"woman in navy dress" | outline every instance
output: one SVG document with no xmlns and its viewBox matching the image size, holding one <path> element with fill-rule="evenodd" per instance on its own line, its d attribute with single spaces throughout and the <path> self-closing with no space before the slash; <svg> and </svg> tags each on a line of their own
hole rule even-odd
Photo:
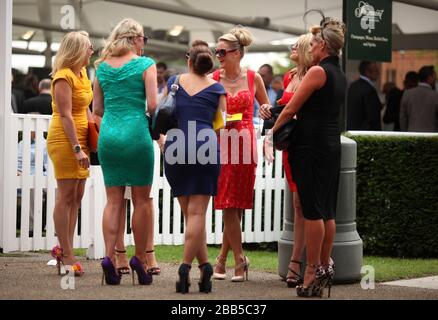
<svg viewBox="0 0 438 320">
<path fill-rule="evenodd" d="M 220 171 L 220 152 L 216 134 L 213 129 L 213 121 L 217 112 L 225 111 L 225 91 L 222 85 L 206 76 L 213 66 L 212 55 L 206 42 L 195 40 L 187 53 L 189 73 L 181 75 L 179 79 L 179 88 L 176 94 L 176 108 L 175 113 L 178 123 L 178 128 L 168 131 L 164 149 L 165 163 L 165 174 L 172 189 L 173 195 L 177 197 L 184 215 L 186 223 L 184 253 L 183 262 L 178 270 L 179 280 L 176 284 L 176 292 L 187 293 L 189 288 L 189 274 L 192 262 L 196 256 L 201 273 L 199 285 L 199 291 L 207 293 L 211 291 L 211 277 L 214 271 L 208 260 L 205 227 L 205 218 L 210 197 L 217 194 L 217 182 Z M 173 76 L 168 83 L 168 93 L 175 79 Z"/>
</svg>

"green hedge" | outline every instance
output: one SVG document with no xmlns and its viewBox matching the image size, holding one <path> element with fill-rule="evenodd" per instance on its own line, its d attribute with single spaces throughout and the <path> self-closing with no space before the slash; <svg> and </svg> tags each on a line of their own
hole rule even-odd
<svg viewBox="0 0 438 320">
<path fill-rule="evenodd" d="M 357 221 L 358 231 L 364 242 L 364 251 L 368 254 L 391 256 L 420 257 L 438 257 L 438 137 L 422 137 L 348 136 L 357 142 Z"/>
</svg>

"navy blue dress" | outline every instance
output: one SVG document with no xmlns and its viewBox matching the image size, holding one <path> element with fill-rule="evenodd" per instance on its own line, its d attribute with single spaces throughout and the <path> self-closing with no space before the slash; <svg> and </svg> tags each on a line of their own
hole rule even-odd
<svg viewBox="0 0 438 320">
<path fill-rule="evenodd" d="M 168 130 L 164 151 L 164 165 L 165 173 L 174 197 L 198 194 L 215 196 L 217 192 L 217 182 L 220 171 L 220 151 L 217 136 L 213 129 L 212 123 L 218 107 L 220 96 L 225 94 L 225 90 L 220 83 L 215 83 L 192 96 L 190 96 L 181 85 L 176 93 L 176 108 L 175 113 L 179 128 Z M 171 77 L 168 81 L 168 92 L 175 78 Z"/>
</svg>

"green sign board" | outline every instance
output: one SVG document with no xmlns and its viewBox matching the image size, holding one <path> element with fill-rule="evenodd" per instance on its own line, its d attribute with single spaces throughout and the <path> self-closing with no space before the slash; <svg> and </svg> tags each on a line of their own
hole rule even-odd
<svg viewBox="0 0 438 320">
<path fill-rule="evenodd" d="M 392 41 L 392 0 L 369 0 L 365 1 L 353 0 L 346 0 L 347 20 L 347 58 L 353 60 L 384 61 L 391 61 Z"/>
</svg>

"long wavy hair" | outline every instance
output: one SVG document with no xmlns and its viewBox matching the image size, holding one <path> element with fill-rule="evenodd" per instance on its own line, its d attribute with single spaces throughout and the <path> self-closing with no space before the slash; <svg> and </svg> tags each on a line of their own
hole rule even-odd
<svg viewBox="0 0 438 320">
<path fill-rule="evenodd" d="M 53 76 L 56 72 L 62 69 L 67 68 L 73 68 L 84 62 L 86 58 L 90 43 L 89 36 L 86 31 L 76 31 L 65 34 L 60 44 L 59 49 L 56 54 L 53 62 L 51 75 Z"/>
</svg>

